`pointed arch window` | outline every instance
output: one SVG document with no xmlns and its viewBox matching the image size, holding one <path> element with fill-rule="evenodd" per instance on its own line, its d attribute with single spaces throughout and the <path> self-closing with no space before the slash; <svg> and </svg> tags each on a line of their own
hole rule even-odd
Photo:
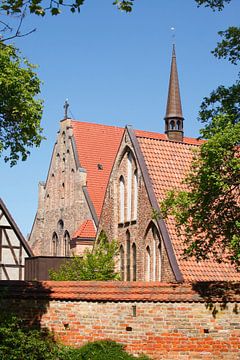
<svg viewBox="0 0 240 360">
<path fill-rule="evenodd" d="M 130 151 L 127 156 L 127 221 L 131 221 L 132 203 L 132 155 Z"/>
<path fill-rule="evenodd" d="M 126 247 L 127 251 L 126 249 L 127 255 L 126 253 L 127 257 L 126 270 L 126 280 L 129 281 L 131 280 L 130 265 L 131 265 L 130 260 L 131 256 L 130 251 L 131 250 L 130 245 L 130 234 L 128 230 L 126 233 Z"/>
<path fill-rule="evenodd" d="M 70 254 L 70 236 L 68 232 L 69 231 L 65 231 L 64 236 L 64 254 L 65 256 L 69 256 Z"/>
<path fill-rule="evenodd" d="M 156 280 L 161 281 L 162 279 L 162 253 L 161 242 L 159 241 L 157 252 L 158 254 L 158 279 Z"/>
<path fill-rule="evenodd" d="M 52 238 L 52 255 L 54 256 L 58 256 L 59 254 L 59 240 L 57 235 L 54 231 Z"/>
<path fill-rule="evenodd" d="M 136 249 L 136 245 L 137 244 L 133 243 L 132 248 L 132 260 L 133 264 L 132 273 L 132 281 L 136 281 L 137 273 L 137 260 Z"/>
<path fill-rule="evenodd" d="M 146 281 L 150 281 L 151 277 L 151 255 L 150 248 L 148 245 L 146 248 Z"/>
<path fill-rule="evenodd" d="M 137 220 L 138 201 L 138 174 L 137 170 L 135 170 L 134 175 L 134 191 L 133 208 L 133 220 Z"/>
<path fill-rule="evenodd" d="M 120 210 L 119 219 L 120 223 L 122 223 L 124 222 L 125 204 L 125 183 L 124 178 L 122 175 L 119 180 L 119 196 Z"/>
<path fill-rule="evenodd" d="M 124 256 L 125 256 L 124 252 L 124 248 L 122 244 L 120 247 L 120 268 L 121 280 L 124 281 L 125 265 L 125 261 Z"/>
</svg>

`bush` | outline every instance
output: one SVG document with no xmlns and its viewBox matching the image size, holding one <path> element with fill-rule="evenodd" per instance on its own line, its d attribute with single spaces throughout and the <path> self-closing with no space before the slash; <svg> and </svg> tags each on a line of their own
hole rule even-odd
<svg viewBox="0 0 240 360">
<path fill-rule="evenodd" d="M 11 314 L 9 315 L 0 315 L 0 359 L 3 360 L 56 360 L 57 358 L 58 347 L 50 333 L 46 330 L 32 329 L 28 329 L 22 320 Z"/>
<path fill-rule="evenodd" d="M 59 354 L 59 360 L 137 360 L 135 359 L 144 360 L 150 359 L 144 355 L 137 358 L 129 354 L 124 350 L 124 346 L 113 341 L 107 340 L 98 341 L 87 344 L 78 349 L 66 348 L 62 349 Z"/>
</svg>

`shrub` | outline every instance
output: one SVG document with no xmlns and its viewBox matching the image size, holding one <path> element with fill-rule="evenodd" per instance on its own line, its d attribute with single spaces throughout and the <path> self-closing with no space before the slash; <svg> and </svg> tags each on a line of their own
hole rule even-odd
<svg viewBox="0 0 240 360">
<path fill-rule="evenodd" d="M 89 343 L 77 349 L 67 348 L 62 349 L 59 354 L 59 360 L 137 360 L 135 359 L 142 360 L 148 360 L 149 358 L 143 355 L 137 358 L 129 354 L 124 350 L 124 346 L 113 341 L 107 340 L 98 341 Z"/>
<path fill-rule="evenodd" d="M 22 320 L 11 314 L 10 315 L 6 315 L 0 314 L 0 360 L 57 360 L 57 355 L 58 347 L 54 341 L 50 333 L 46 330 L 32 329 L 28 329 Z"/>
</svg>

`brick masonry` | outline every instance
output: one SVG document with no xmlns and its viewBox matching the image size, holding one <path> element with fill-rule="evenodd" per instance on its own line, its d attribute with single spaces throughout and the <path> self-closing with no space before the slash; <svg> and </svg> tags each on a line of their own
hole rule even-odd
<svg viewBox="0 0 240 360">
<path fill-rule="evenodd" d="M 72 139 L 73 133 L 71 125 L 71 121 L 68 119 L 60 122 L 60 130 L 58 134 L 56 143 L 53 152 L 46 183 L 39 183 L 38 208 L 30 237 L 29 243 L 32 248 L 35 255 L 54 255 L 52 239 L 55 232 L 59 242 L 59 249 L 57 255 L 62 256 L 70 254 L 65 252 L 64 235 L 68 232 L 71 238 L 76 229 L 87 219 L 91 219 L 91 214 L 83 192 L 82 187 L 86 185 L 86 179 L 87 175 L 85 170 L 77 166 L 74 156 L 74 150 L 72 144 Z M 59 227 L 59 221 L 63 221 L 63 228 Z"/>
<path fill-rule="evenodd" d="M 214 359 L 240 360 L 240 340 L 239 307 L 240 301 L 239 284 L 201 283 L 192 285 L 188 284 L 166 284 L 154 282 L 149 283 L 127 282 L 44 282 L 40 283 L 14 282 L 0 282 L 0 289 L 7 288 L 7 292 L 1 291 L 8 298 L 5 304 L 3 295 L 1 299 L 1 310 L 11 309 L 16 311 L 29 321 L 39 321 L 42 326 L 48 328 L 54 332 L 56 338 L 65 344 L 73 346 L 80 346 L 89 341 L 104 339 L 111 339 L 126 345 L 127 351 L 136 354 L 144 353 L 149 355 L 154 359 Z"/>
<path fill-rule="evenodd" d="M 148 245 L 151 253 L 150 270 L 150 280 L 159 280 L 172 282 L 176 281 L 170 265 L 166 250 L 163 243 L 162 238 L 155 220 L 153 220 L 153 210 L 151 206 L 142 174 L 134 150 L 133 145 L 127 131 L 125 131 L 110 177 L 106 193 L 103 207 L 99 223 L 98 234 L 104 229 L 110 241 L 114 239 L 118 240 L 120 245 L 124 247 L 124 257 L 125 271 L 124 278 L 126 281 L 127 247 L 127 233 L 129 233 L 130 243 L 130 249 L 132 249 L 133 242 L 136 246 L 136 280 L 141 281 L 148 280 L 146 273 L 146 249 Z M 131 222 L 127 217 L 127 164 L 129 152 L 132 156 L 132 175 L 137 169 L 138 177 L 138 190 L 137 213 L 137 218 L 133 217 L 134 193 L 134 182 L 132 179 L 132 211 Z M 120 197 L 119 180 L 122 175 L 125 180 L 125 203 L 124 215 L 125 221 L 120 223 L 120 218 L 119 214 L 120 210 L 119 197 Z M 133 280 L 132 276 L 133 272 L 133 265 L 132 252 L 131 250 L 130 261 L 130 279 Z M 158 245 L 160 248 L 160 253 L 157 257 Z M 156 262 L 152 258 L 155 252 Z M 157 275 L 153 276 L 155 267 Z M 119 262 L 116 269 L 120 270 Z M 154 231 L 156 234 L 156 238 L 154 238 Z"/>
</svg>

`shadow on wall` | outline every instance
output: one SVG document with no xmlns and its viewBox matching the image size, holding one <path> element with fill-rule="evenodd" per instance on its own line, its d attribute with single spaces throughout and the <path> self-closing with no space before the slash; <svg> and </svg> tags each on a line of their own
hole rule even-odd
<svg viewBox="0 0 240 360">
<path fill-rule="evenodd" d="M 26 322 L 26 326 L 28 326 L 40 329 L 41 327 L 41 319 L 43 314 L 47 313 L 49 304 L 49 300 L 52 292 L 50 288 L 44 285 L 44 282 L 11 281 L 0 281 L 0 312 L 7 315 L 12 314 L 22 319 Z"/>
<path fill-rule="evenodd" d="M 229 282 L 198 282 L 193 284 L 192 285 L 192 289 L 196 292 L 204 299 L 206 308 L 211 311 L 214 318 L 216 318 L 216 315 L 222 310 L 227 309 L 227 304 L 230 302 L 236 302 L 233 310 L 234 314 L 239 314 L 240 310 L 237 302 L 237 298 L 239 298 L 240 292 L 240 288 L 239 283 Z M 220 305 L 217 307 L 216 303 Z"/>
</svg>

